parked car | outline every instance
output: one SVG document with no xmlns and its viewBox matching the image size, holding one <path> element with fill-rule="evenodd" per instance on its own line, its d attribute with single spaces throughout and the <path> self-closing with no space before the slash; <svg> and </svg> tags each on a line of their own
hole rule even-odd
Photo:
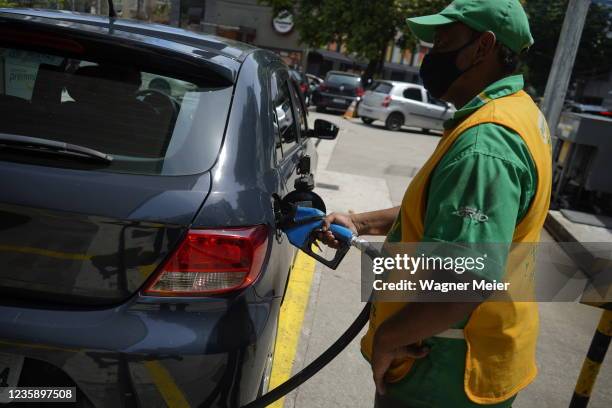
<svg viewBox="0 0 612 408">
<path fill-rule="evenodd" d="M 304 75 L 306 75 L 308 82 L 310 93 L 311 96 L 323 81 L 323 79 L 312 74 L 307 74 Z"/>
<path fill-rule="evenodd" d="M 295 83 L 299 90 L 304 100 L 306 106 L 310 104 L 311 93 L 308 80 L 305 74 L 299 71 L 294 69 L 290 69 L 289 72 L 292 79 Z"/>
<path fill-rule="evenodd" d="M 360 97 L 365 93 L 361 83 L 361 77 L 355 74 L 337 71 L 329 71 L 324 80 L 313 94 L 311 102 L 315 105 L 318 112 L 323 112 L 328 109 L 339 111 L 346 111 L 350 104 L 354 101 L 358 101 Z"/>
<path fill-rule="evenodd" d="M 387 129 L 392 130 L 398 130 L 403 126 L 417 127 L 426 132 L 430 130 L 443 130 L 443 122 L 453 116 L 455 109 L 451 104 L 432 97 L 423 86 L 411 83 L 391 81 L 378 81 L 367 91 L 358 107 L 358 114 L 366 124 L 370 124 L 377 120 L 384 122 Z"/>
<path fill-rule="evenodd" d="M 275 54 L 235 42 L 160 25 L 67 12 L 14 9 L 0 11 L 0 60 L 4 84 L 0 91 L 0 222 L 0 370 L 1 376 L 0 402 L 8 402 L 4 387 L 76 387 L 77 407 L 151 407 L 175 404 L 208 407 L 242 406 L 266 390 L 280 307 L 295 251 L 275 226 L 274 206 L 308 167 L 314 172 L 317 156 L 311 137 L 334 138 L 338 131 L 331 123 L 319 120 L 314 131 L 308 127 L 306 112 L 285 64 Z"/>
<path fill-rule="evenodd" d="M 583 113 L 609 117 L 612 116 L 612 108 L 608 108 L 600 105 L 587 104 L 579 103 L 572 101 L 567 100 L 564 104 L 564 110 L 576 113 Z"/>
</svg>

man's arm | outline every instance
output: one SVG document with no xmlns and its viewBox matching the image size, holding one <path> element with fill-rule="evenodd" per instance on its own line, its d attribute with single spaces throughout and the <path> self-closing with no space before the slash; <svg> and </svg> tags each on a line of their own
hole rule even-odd
<svg viewBox="0 0 612 408">
<path fill-rule="evenodd" d="M 480 303 L 474 302 L 429 302 L 427 303 L 411 303 L 381 324 L 376 332 L 374 348 L 379 348 L 384 351 L 389 351 L 404 345 L 412 344 L 440 333 L 446 330 L 467 317 Z"/>
<path fill-rule="evenodd" d="M 329 214 L 325 219 L 325 223 L 323 228 L 324 232 L 319 239 L 329 246 L 333 247 L 337 247 L 339 243 L 334 237 L 329 229 L 330 223 L 335 223 L 346 227 L 350 229 L 358 235 L 386 235 L 393 224 L 399 212 L 400 206 L 391 208 L 355 214 L 333 213 Z"/>
<path fill-rule="evenodd" d="M 355 214 L 351 214 L 351 220 L 356 227 L 359 235 L 386 235 L 393 224 L 400 210 L 399 206 L 396 207 L 374 211 Z"/>
</svg>

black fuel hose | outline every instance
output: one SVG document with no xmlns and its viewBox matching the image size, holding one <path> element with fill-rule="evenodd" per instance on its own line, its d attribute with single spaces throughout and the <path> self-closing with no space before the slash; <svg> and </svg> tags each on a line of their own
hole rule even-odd
<svg viewBox="0 0 612 408">
<path fill-rule="evenodd" d="M 369 320 L 371 303 L 368 301 L 358 316 L 342 335 L 327 349 L 307 366 L 286 381 L 270 391 L 240 408 L 263 408 L 284 396 L 305 382 L 318 372 L 324 367 L 348 346 L 353 339 L 358 335 Z"/>
</svg>

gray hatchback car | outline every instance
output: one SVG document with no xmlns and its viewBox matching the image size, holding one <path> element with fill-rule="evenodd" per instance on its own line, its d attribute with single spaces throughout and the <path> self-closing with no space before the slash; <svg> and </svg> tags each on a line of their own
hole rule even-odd
<svg viewBox="0 0 612 408">
<path fill-rule="evenodd" d="M 315 131 L 308 126 L 306 110 L 286 66 L 277 55 L 239 43 L 159 25 L 66 12 L 12 9 L 0 11 L 0 224 L 0 402 L 10 402 L 9 387 L 74 387 L 77 407 L 153 407 L 166 406 L 239 407 L 266 390 L 279 313 L 295 251 L 276 226 L 275 205 L 305 177 L 311 183 L 317 157 L 311 137 L 334 138 L 338 130 L 329 122 L 315 120 Z"/>
<path fill-rule="evenodd" d="M 422 128 L 426 132 L 430 130 L 443 130 L 443 122 L 453 116 L 455 109 L 451 104 L 432 97 L 422 85 L 410 83 L 393 81 L 378 81 L 366 92 L 358 106 L 358 114 L 364 123 L 369 124 L 377 120 L 384 122 L 387 129 L 392 130 L 398 130 L 403 126 Z"/>
</svg>

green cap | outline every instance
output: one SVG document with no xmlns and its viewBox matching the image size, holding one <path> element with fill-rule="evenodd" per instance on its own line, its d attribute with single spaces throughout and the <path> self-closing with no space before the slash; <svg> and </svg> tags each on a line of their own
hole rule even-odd
<svg viewBox="0 0 612 408">
<path fill-rule="evenodd" d="M 433 43 L 436 26 L 457 22 L 461 22 L 479 32 L 490 31 L 496 35 L 497 40 L 515 52 L 519 53 L 532 45 L 534 41 L 531 35 L 527 16 L 519 0 L 455 0 L 443 10 L 437 14 L 411 18 L 407 18 L 407 23 L 416 37 L 423 41 Z"/>
</svg>

